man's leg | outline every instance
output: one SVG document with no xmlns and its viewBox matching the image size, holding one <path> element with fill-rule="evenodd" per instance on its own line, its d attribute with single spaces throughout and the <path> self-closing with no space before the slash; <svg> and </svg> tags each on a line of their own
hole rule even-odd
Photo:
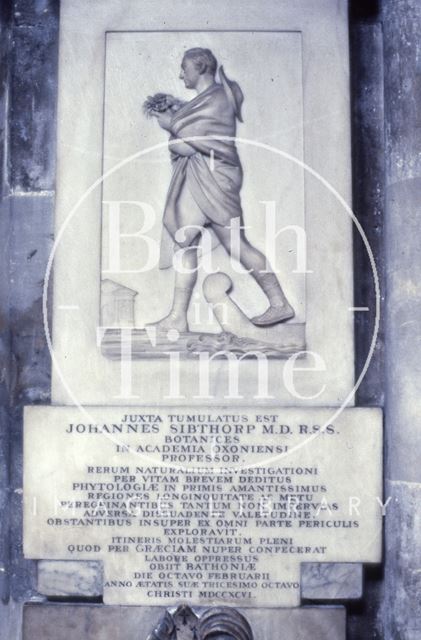
<svg viewBox="0 0 421 640">
<path fill-rule="evenodd" d="M 239 232 L 239 242 L 237 247 L 232 247 L 232 240 L 230 228 L 222 227 L 214 225 L 213 229 L 226 250 L 233 257 L 243 265 L 249 271 L 266 295 L 269 301 L 269 306 L 267 310 L 259 316 L 252 318 L 252 322 L 258 326 L 267 326 L 279 323 L 293 318 L 295 314 L 294 310 L 288 301 L 278 280 L 267 261 L 264 255 L 248 241 L 242 229 Z"/>
<path fill-rule="evenodd" d="M 148 326 L 156 327 L 157 331 L 165 332 L 171 329 L 175 329 L 181 332 L 188 332 L 187 314 L 190 301 L 197 278 L 198 256 L 198 251 L 197 247 L 193 246 L 187 250 L 181 249 L 183 253 L 180 261 L 184 270 L 182 271 L 176 269 L 174 290 L 172 307 L 170 313 L 161 320 L 157 322 L 149 324 Z"/>
</svg>

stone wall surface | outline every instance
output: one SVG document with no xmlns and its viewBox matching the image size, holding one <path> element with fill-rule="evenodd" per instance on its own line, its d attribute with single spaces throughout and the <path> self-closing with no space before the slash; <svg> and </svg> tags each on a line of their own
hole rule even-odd
<svg viewBox="0 0 421 640">
<path fill-rule="evenodd" d="M 12 3 L 10 63 L 12 68 L 10 87 L 9 124 L 9 169 L 11 191 L 32 193 L 53 189 L 55 181 L 55 111 L 56 107 L 57 73 L 58 14 L 59 4 L 58 0 L 16 0 Z"/>
<path fill-rule="evenodd" d="M 50 362 L 44 334 L 42 314 L 42 294 L 45 266 L 52 241 L 55 171 L 55 121 L 57 78 L 58 2 L 41 0 L 15 1 L 1 4 L 1 27 L 0 131 L 1 186 L 0 221 L 1 252 L 0 303 L 1 408 L 0 413 L 0 507 L 2 512 L 0 546 L 1 565 L 0 578 L 2 601 L 10 606 L 1 612 L 0 636 L 8 640 L 20 637 L 21 600 L 40 600 L 36 590 L 36 564 L 22 558 L 22 409 L 24 404 L 46 402 L 50 396 Z"/>
<path fill-rule="evenodd" d="M 358 404 L 384 406 L 384 373 L 385 341 L 384 332 L 385 288 L 384 219 L 384 173 L 385 169 L 383 34 L 379 3 L 371 2 L 350 2 L 350 42 L 351 64 L 353 180 L 353 210 L 364 230 L 376 263 L 380 292 L 380 314 L 379 333 L 371 362 L 363 381 L 357 393 Z M 354 253 L 355 307 L 369 307 L 369 312 L 356 314 L 355 334 L 356 352 L 356 376 L 358 376 L 369 349 L 376 315 L 373 303 L 375 294 L 373 274 L 369 257 L 359 232 L 354 227 Z M 347 627 L 348 637 L 375 640 L 383 639 L 382 622 L 376 615 L 382 599 L 382 566 L 366 567 L 364 571 L 363 598 L 348 605 Z"/>
<path fill-rule="evenodd" d="M 421 571 L 419 494 L 421 479 L 419 459 L 421 443 L 421 421 L 419 407 L 419 390 L 421 382 L 420 335 L 421 299 L 421 259 L 419 239 L 421 208 L 421 118 L 420 113 L 421 85 L 421 4 L 416 0 L 385 0 L 382 6 L 383 14 L 385 76 L 386 192 L 386 238 L 385 251 L 387 259 L 386 282 L 388 301 L 386 311 L 386 426 L 387 430 L 386 465 L 386 495 L 392 498 L 386 519 L 385 544 L 385 594 L 379 616 L 384 626 L 384 637 L 388 639 L 413 640 L 421 636 L 420 586 L 419 577 Z"/>
<path fill-rule="evenodd" d="M 350 28 L 352 108 L 353 201 L 353 210 L 364 231 L 375 261 L 380 292 L 380 327 L 372 359 L 361 386 L 357 393 L 358 403 L 362 405 L 382 406 L 384 398 L 384 336 L 382 319 L 385 293 L 384 286 L 383 222 L 384 204 L 384 119 L 383 74 L 383 40 L 382 27 L 377 14 L 376 19 L 351 21 Z M 355 307 L 368 307 L 368 311 L 357 313 L 355 317 L 356 377 L 360 376 L 361 368 L 369 352 L 376 321 L 375 294 L 375 278 L 368 253 L 358 229 L 354 225 L 354 241 Z"/>
</svg>

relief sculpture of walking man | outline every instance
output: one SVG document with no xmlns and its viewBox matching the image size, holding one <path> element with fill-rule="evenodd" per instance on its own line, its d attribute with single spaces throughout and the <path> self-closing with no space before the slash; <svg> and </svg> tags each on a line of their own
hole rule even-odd
<svg viewBox="0 0 421 640">
<path fill-rule="evenodd" d="M 173 265 L 174 251 L 182 251 L 181 269 L 176 269 L 173 303 L 169 315 L 153 325 L 160 331 L 175 329 L 181 332 L 188 332 L 187 313 L 197 275 L 199 245 L 203 229 L 209 229 L 229 254 L 246 268 L 266 295 L 269 305 L 265 312 L 251 320 L 256 326 L 269 326 L 294 318 L 294 312 L 265 256 L 250 243 L 244 232 L 240 193 L 243 177 L 242 167 L 235 144 L 236 120 L 241 120 L 242 91 L 237 83 L 228 80 L 222 67 L 218 68 L 220 83 L 216 82 L 217 61 L 210 49 L 194 48 L 186 51 L 182 60 L 180 76 L 186 88 L 195 90 L 197 94 L 191 101 L 183 103 L 168 96 L 166 108 L 149 107 L 149 114 L 155 117 L 161 127 L 170 133 L 170 150 L 173 172 L 167 196 L 163 218 L 164 231 L 161 246 L 161 269 Z M 236 222 L 239 236 L 235 243 L 232 239 L 232 224 Z"/>
</svg>

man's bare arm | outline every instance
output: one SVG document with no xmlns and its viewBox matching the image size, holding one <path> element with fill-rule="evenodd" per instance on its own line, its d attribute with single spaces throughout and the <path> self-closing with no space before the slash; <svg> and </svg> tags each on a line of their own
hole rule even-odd
<svg viewBox="0 0 421 640">
<path fill-rule="evenodd" d="M 179 155 L 187 157 L 195 154 L 196 152 L 192 146 L 188 144 L 181 140 L 174 138 L 170 138 L 170 149 L 175 153 Z M 151 116 L 152 115 L 157 118 L 159 125 L 164 129 L 171 133 L 171 125 L 172 115 L 167 112 L 159 113 L 161 112 L 151 112 Z"/>
</svg>

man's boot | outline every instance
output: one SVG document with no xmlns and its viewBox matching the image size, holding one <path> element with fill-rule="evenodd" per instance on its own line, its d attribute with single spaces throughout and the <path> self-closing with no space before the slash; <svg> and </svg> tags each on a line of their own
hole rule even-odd
<svg viewBox="0 0 421 640">
<path fill-rule="evenodd" d="M 295 312 L 293 308 L 289 303 L 274 273 L 262 273 L 256 272 L 252 274 L 268 298 L 270 306 L 264 313 L 251 319 L 251 322 L 257 326 L 268 326 L 284 322 L 291 319 L 295 316 Z"/>
<path fill-rule="evenodd" d="M 192 293 L 192 289 L 188 288 L 175 287 L 172 307 L 169 314 L 159 321 L 146 325 L 149 327 L 155 327 L 158 332 L 166 332 L 171 329 L 176 329 L 181 333 L 188 332 L 187 313 Z"/>
</svg>

